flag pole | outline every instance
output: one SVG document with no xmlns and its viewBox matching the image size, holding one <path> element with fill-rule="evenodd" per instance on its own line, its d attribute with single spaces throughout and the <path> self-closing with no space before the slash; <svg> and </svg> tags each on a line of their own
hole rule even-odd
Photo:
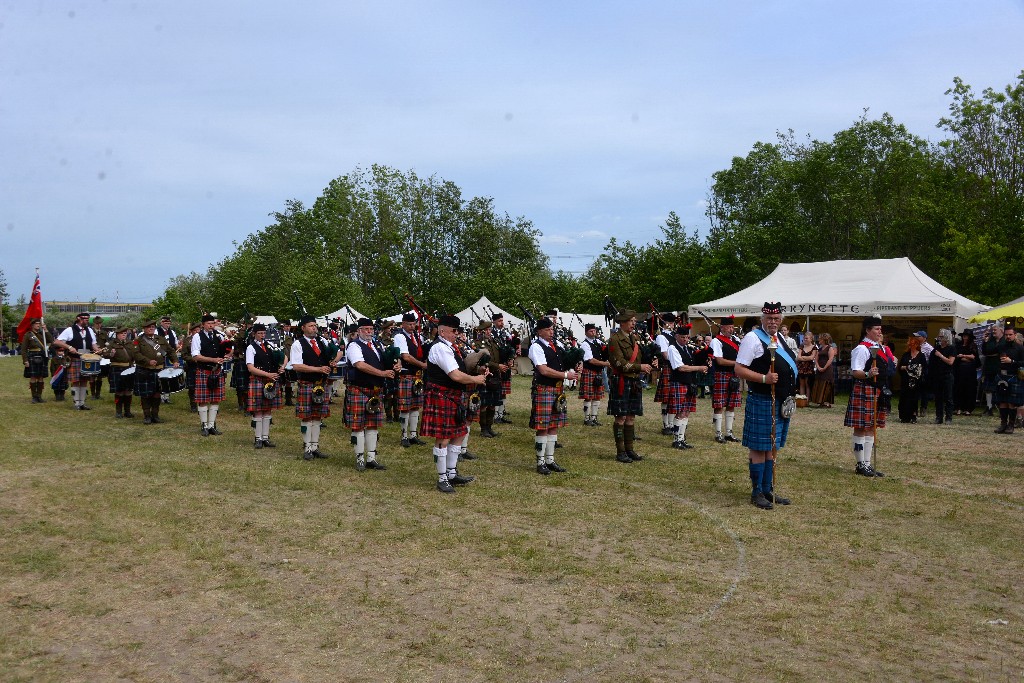
<svg viewBox="0 0 1024 683">
<path fill-rule="evenodd" d="M 45 357 L 49 359 L 49 342 L 47 342 L 47 329 L 45 321 L 45 309 L 41 293 L 40 268 L 36 266 L 35 270 L 36 274 L 36 281 L 40 283 L 40 304 L 41 308 L 40 313 L 41 328 L 43 336 L 44 352 Z"/>
</svg>

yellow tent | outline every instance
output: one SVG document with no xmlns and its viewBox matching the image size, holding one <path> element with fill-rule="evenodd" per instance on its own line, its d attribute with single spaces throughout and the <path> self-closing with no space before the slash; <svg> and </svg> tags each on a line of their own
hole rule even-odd
<svg viewBox="0 0 1024 683">
<path fill-rule="evenodd" d="M 1009 317 L 1024 318 L 1024 301 L 1018 302 L 999 307 L 977 314 L 969 319 L 969 322 L 984 322 L 990 320 L 1000 320 Z"/>
</svg>

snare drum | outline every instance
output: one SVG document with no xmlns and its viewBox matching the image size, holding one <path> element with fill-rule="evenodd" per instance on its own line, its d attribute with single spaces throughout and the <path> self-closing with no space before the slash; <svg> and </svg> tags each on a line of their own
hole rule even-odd
<svg viewBox="0 0 1024 683">
<path fill-rule="evenodd" d="M 158 379 L 161 393 L 167 393 L 165 394 L 176 393 L 185 390 L 186 387 L 185 374 L 183 370 L 179 368 L 166 368 L 158 373 Z"/>
<path fill-rule="evenodd" d="M 338 381 L 344 379 L 344 367 L 340 365 L 331 368 L 328 378 L 331 381 Z"/>
<path fill-rule="evenodd" d="M 86 353 L 88 354 L 81 354 L 80 361 L 81 359 L 81 376 L 86 377 L 94 377 L 100 375 L 102 358 L 96 354 Z"/>
</svg>

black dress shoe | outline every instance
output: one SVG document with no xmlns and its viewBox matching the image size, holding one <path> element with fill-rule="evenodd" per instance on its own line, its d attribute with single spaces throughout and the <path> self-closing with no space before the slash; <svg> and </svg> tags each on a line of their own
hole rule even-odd
<svg viewBox="0 0 1024 683">
<path fill-rule="evenodd" d="M 388 469 L 385 465 L 375 460 L 371 460 L 365 462 L 366 469 L 382 471 Z"/>
<path fill-rule="evenodd" d="M 202 436 L 207 437 L 210 435 L 210 430 L 206 427 L 201 427 L 200 432 Z"/>
<path fill-rule="evenodd" d="M 633 461 L 641 461 L 645 458 L 634 451 L 630 450 L 626 451 L 626 455 Z"/>
<path fill-rule="evenodd" d="M 165 422 L 166 421 L 156 416 L 152 416 L 151 420 L 153 424 L 160 424 Z"/>
<path fill-rule="evenodd" d="M 404 448 L 409 448 L 411 444 L 409 439 L 407 438 L 402 438 L 401 441 L 401 446 Z"/>
<path fill-rule="evenodd" d="M 555 444 L 555 448 L 562 448 L 563 446 L 561 443 L 556 441 Z"/>
<path fill-rule="evenodd" d="M 729 442 L 740 443 L 741 440 L 737 438 L 731 433 L 730 433 L 725 436 L 725 440 Z"/>
<path fill-rule="evenodd" d="M 418 445 L 427 445 L 427 442 L 420 439 L 418 437 L 413 437 L 409 440 L 411 444 Z"/>
<path fill-rule="evenodd" d="M 311 451 L 305 451 L 302 456 L 303 460 L 308 461 L 312 461 L 315 457 L 314 453 Z"/>
<path fill-rule="evenodd" d="M 616 460 L 621 463 L 632 463 L 633 461 L 631 457 L 625 453 L 620 453 L 616 455 Z"/>
<path fill-rule="evenodd" d="M 476 460 L 477 456 L 471 452 L 467 451 L 460 454 L 460 459 L 465 460 Z"/>
<path fill-rule="evenodd" d="M 596 418 L 591 421 L 591 425 L 597 427 L 603 426 L 603 423 L 599 422 Z"/>
<path fill-rule="evenodd" d="M 720 444 L 724 444 L 726 442 L 724 437 L 720 434 L 716 434 L 715 439 L 716 442 Z"/>
<path fill-rule="evenodd" d="M 453 494 L 456 492 L 453 486 L 446 480 L 439 480 L 436 486 L 438 491 L 448 494 Z"/>
<path fill-rule="evenodd" d="M 772 510 L 774 506 L 772 502 L 768 500 L 764 494 L 760 492 L 758 492 L 751 495 L 751 503 L 760 509 L 767 510 Z"/>
<path fill-rule="evenodd" d="M 695 447 L 684 440 L 681 443 L 683 449 L 692 449 Z"/>
<path fill-rule="evenodd" d="M 78 410 L 83 411 L 87 410 L 91 410 L 91 408 L 84 404 L 82 404 L 78 406 Z"/>
<path fill-rule="evenodd" d="M 146 416 L 143 421 L 143 424 L 152 424 L 153 420 L 150 416 Z"/>
<path fill-rule="evenodd" d="M 313 453 L 314 457 L 320 459 L 325 459 L 329 458 L 329 455 L 323 452 L 318 449 L 316 449 Z"/>
<path fill-rule="evenodd" d="M 268 439 L 263 439 L 262 442 L 262 446 L 265 448 L 275 448 L 277 444 L 275 444 Z"/>
<path fill-rule="evenodd" d="M 546 464 L 537 464 L 536 469 L 537 473 L 543 475 L 550 475 L 551 471 Z"/>
<path fill-rule="evenodd" d="M 787 498 L 775 495 L 774 492 L 770 492 L 763 494 L 768 501 L 778 505 L 783 505 L 783 506 L 791 504 L 791 500 Z"/>
<path fill-rule="evenodd" d="M 209 434 L 214 436 L 221 435 L 224 433 L 217 429 L 215 425 L 211 427 L 210 426 L 209 430 Z"/>
<path fill-rule="evenodd" d="M 489 428 L 481 430 L 481 435 L 486 438 L 496 438 L 501 435 Z"/>
<path fill-rule="evenodd" d="M 499 419 L 494 420 L 496 423 L 505 424 L 509 424 L 509 425 L 513 424 L 511 420 L 504 416 Z"/>
<path fill-rule="evenodd" d="M 661 431 L 662 435 L 671 435 L 675 434 L 675 430 L 674 427 L 663 427 Z"/>
<path fill-rule="evenodd" d="M 448 475 L 448 482 L 453 485 L 458 486 L 463 486 L 475 480 L 475 477 L 471 476 L 464 476 L 457 473 L 454 475 Z"/>
<path fill-rule="evenodd" d="M 257 438 L 254 442 L 254 448 L 257 449 L 261 449 L 264 447 L 263 442 L 262 440 L 258 439 Z"/>
<path fill-rule="evenodd" d="M 549 471 L 561 473 L 567 472 L 567 470 L 555 462 L 551 462 L 546 465 Z"/>
<path fill-rule="evenodd" d="M 366 463 L 362 457 L 358 457 L 356 461 L 355 466 L 357 470 L 361 472 L 366 470 Z"/>
</svg>

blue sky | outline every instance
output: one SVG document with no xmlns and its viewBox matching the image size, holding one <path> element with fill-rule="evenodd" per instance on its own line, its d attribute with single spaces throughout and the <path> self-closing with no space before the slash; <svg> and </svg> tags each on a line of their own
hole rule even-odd
<svg viewBox="0 0 1024 683">
<path fill-rule="evenodd" d="M 921 137 L 936 139 L 954 75 L 977 89 L 1005 87 L 1024 67 L 1024 2 L 639 2 L 347 2 L 320 0 L 290 3 L 174 0 L 0 0 L 0 264 L 14 299 L 30 291 L 35 266 L 41 267 L 45 299 L 151 300 L 175 274 L 206 270 L 293 198 L 311 204 L 332 178 L 373 162 L 451 180 L 470 196 L 492 196 L 499 210 L 532 219 L 555 268 L 582 272 L 611 236 L 646 243 L 671 210 L 690 228 L 705 231 L 704 205 L 713 173 L 785 128 L 823 140 L 851 125 L 866 107 L 872 117 L 887 111 Z"/>
</svg>

